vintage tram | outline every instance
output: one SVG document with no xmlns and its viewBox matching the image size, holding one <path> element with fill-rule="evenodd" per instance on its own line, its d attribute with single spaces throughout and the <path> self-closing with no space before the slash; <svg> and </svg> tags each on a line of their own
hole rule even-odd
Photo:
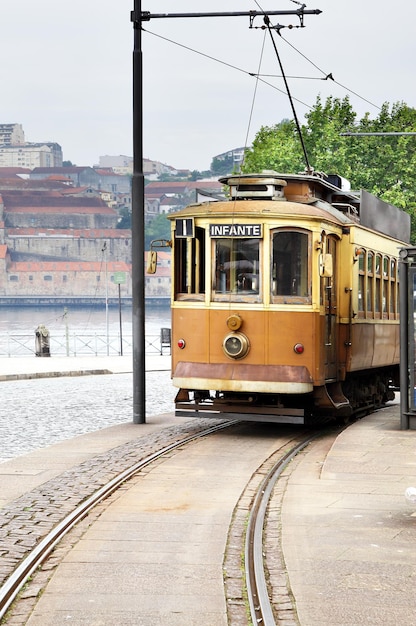
<svg viewBox="0 0 416 626">
<path fill-rule="evenodd" d="M 305 424 L 328 419 L 346 419 L 361 412 L 369 412 L 395 396 L 392 388 L 399 380 L 398 256 L 400 248 L 408 243 L 410 235 L 410 216 L 364 191 L 353 193 L 343 179 L 311 172 L 297 175 L 286 175 L 266 170 L 258 174 L 242 174 L 220 179 L 229 189 L 229 200 L 193 204 L 171 215 L 173 259 L 172 303 L 172 380 L 178 391 L 175 401 L 177 414 Z"/>
</svg>

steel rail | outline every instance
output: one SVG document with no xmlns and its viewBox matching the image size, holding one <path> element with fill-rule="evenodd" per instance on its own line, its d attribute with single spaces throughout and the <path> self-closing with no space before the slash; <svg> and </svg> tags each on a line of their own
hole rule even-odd
<svg viewBox="0 0 416 626">
<path fill-rule="evenodd" d="M 136 463 L 108 482 L 69 514 L 50 532 L 38 544 L 9 577 L 0 589 L 0 621 L 9 608 L 30 577 L 48 556 L 63 537 L 98 504 L 110 495 L 139 471 L 167 453 L 195 440 L 231 426 L 239 422 L 239 420 L 225 422 L 211 427 L 193 435 L 184 438 L 167 446 Z"/>
<path fill-rule="evenodd" d="M 263 554 L 263 540 L 264 526 L 268 504 L 275 484 L 281 474 L 291 460 L 317 437 L 323 433 L 316 433 L 295 445 L 282 457 L 275 463 L 258 488 L 249 517 L 245 546 L 245 572 L 247 589 L 251 615 L 253 624 L 262 624 L 262 626 L 277 626 L 274 616 L 269 596 L 265 573 Z"/>
</svg>

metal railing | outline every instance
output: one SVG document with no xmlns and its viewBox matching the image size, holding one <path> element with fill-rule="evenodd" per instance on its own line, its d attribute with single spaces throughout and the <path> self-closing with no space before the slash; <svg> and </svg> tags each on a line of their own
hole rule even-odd
<svg viewBox="0 0 416 626">
<path fill-rule="evenodd" d="M 107 335 L 100 333 L 83 333 L 69 332 L 68 334 L 51 332 L 49 339 L 49 351 L 51 356 L 115 356 L 132 354 L 132 335 L 123 335 L 121 339 L 119 334 Z M 34 356 L 36 352 L 35 339 L 33 334 L 12 333 L 0 333 L 0 357 L 21 357 Z M 147 354 L 170 354 L 171 347 L 170 342 L 170 329 L 161 329 L 160 335 L 145 335 L 145 350 Z"/>
</svg>

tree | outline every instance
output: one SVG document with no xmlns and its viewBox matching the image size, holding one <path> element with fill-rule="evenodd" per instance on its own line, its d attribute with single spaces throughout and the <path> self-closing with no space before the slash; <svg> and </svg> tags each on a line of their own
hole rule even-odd
<svg viewBox="0 0 416 626">
<path fill-rule="evenodd" d="M 127 207 L 120 207 L 119 212 L 119 217 L 117 225 L 117 229 L 131 229 L 131 209 Z"/>
<path fill-rule="evenodd" d="M 150 242 L 154 240 L 161 239 L 165 239 L 170 240 L 171 236 L 170 226 L 170 222 L 167 218 L 165 214 L 159 214 L 150 222 L 146 224 L 145 229 L 145 249 L 148 250 L 150 249 Z"/>
<path fill-rule="evenodd" d="M 341 99 L 329 97 L 324 104 L 318 96 L 315 106 L 305 117 L 307 122 L 302 125 L 302 133 L 310 165 L 316 170 L 331 174 L 337 174 L 348 179 L 353 189 L 365 189 L 386 201 L 406 210 L 412 217 L 412 240 L 416 240 L 416 189 L 414 183 L 416 176 L 416 136 L 342 136 L 341 133 L 378 132 L 416 132 L 416 110 L 401 102 L 383 105 L 377 117 L 372 120 L 367 112 L 360 121 L 347 98 Z M 256 136 L 251 149 L 247 152 L 243 172 L 258 172 L 268 168 L 285 174 L 305 170 L 305 160 L 295 124 L 292 120 L 284 120 L 273 127 L 262 127 Z"/>
<path fill-rule="evenodd" d="M 234 162 L 232 153 L 231 153 L 220 159 L 216 157 L 211 162 L 210 170 L 214 176 L 224 176 L 228 174 L 232 173 L 234 166 Z"/>
</svg>

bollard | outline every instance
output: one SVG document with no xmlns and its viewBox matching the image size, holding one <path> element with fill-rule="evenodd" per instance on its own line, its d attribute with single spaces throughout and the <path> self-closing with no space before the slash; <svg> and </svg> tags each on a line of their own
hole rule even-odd
<svg viewBox="0 0 416 626">
<path fill-rule="evenodd" d="M 37 357 L 50 357 L 50 337 L 48 329 L 44 325 L 40 324 L 35 331 L 35 353 Z"/>
</svg>

